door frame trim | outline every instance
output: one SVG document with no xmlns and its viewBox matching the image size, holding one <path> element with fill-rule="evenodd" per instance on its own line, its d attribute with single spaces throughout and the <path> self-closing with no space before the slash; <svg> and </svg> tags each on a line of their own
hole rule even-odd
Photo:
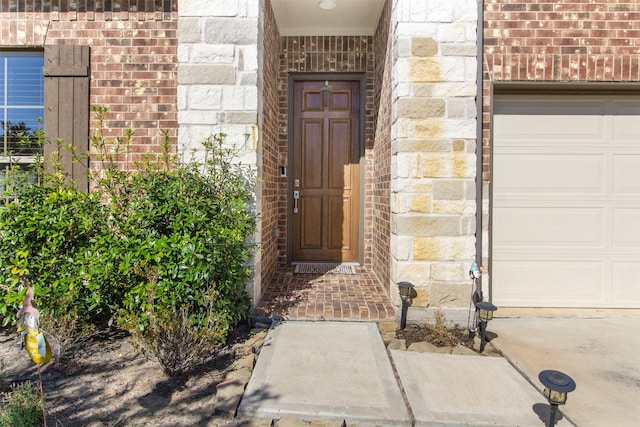
<svg viewBox="0 0 640 427">
<path fill-rule="evenodd" d="M 288 106 L 287 111 L 288 115 L 287 128 L 288 135 L 287 140 L 287 169 L 292 172 L 293 135 L 294 131 L 293 127 L 294 107 L 293 101 L 294 97 L 294 84 L 298 82 L 320 80 L 338 80 L 359 82 L 360 92 L 359 135 L 359 164 L 360 172 L 359 183 L 360 187 L 359 202 L 359 227 L 358 232 L 359 248 L 358 261 L 360 265 L 364 265 L 364 214 L 365 208 L 364 204 L 365 198 L 365 148 L 366 92 L 366 74 L 358 72 L 350 73 L 335 73 L 325 72 L 317 73 L 311 72 L 309 73 L 290 73 L 288 77 Z M 286 261 L 288 265 L 292 263 L 292 243 L 293 229 L 291 215 L 293 208 L 292 190 L 293 186 L 293 178 L 290 172 L 287 177 L 287 189 L 286 202 L 287 206 L 286 217 L 287 226 Z"/>
</svg>

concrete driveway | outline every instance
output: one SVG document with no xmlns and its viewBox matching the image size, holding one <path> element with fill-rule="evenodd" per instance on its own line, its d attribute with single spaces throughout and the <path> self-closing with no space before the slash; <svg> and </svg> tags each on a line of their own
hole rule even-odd
<svg viewBox="0 0 640 427">
<path fill-rule="evenodd" d="M 546 369 L 559 370 L 571 376 L 577 384 L 576 390 L 569 394 L 567 404 L 560 408 L 567 420 L 580 427 L 594 426 L 637 426 L 640 403 L 640 310 L 584 310 L 576 311 L 522 310 L 518 311 L 498 310 L 502 317 L 495 318 L 488 325 L 488 334 L 495 337 L 490 341 L 513 365 L 524 374 L 535 387 L 542 390 L 542 386 L 538 379 L 539 372 Z"/>
</svg>

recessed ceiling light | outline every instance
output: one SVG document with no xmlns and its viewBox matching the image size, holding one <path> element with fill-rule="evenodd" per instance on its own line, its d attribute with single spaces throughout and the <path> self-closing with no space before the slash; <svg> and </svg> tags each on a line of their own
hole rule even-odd
<svg viewBox="0 0 640 427">
<path fill-rule="evenodd" d="M 336 6 L 336 4 L 334 0 L 322 0 L 318 3 L 318 7 L 325 10 L 330 10 L 335 8 Z"/>
</svg>

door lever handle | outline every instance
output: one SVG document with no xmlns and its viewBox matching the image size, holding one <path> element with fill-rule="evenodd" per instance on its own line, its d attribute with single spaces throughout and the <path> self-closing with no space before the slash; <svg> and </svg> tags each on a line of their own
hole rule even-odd
<svg viewBox="0 0 640 427">
<path fill-rule="evenodd" d="M 294 192 L 293 190 L 293 198 L 294 202 L 293 213 L 298 213 L 298 205 L 299 195 L 299 191 L 295 190 Z"/>
</svg>

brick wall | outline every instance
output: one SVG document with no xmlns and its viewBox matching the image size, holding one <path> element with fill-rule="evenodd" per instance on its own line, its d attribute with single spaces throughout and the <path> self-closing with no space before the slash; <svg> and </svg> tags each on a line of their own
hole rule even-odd
<svg viewBox="0 0 640 427">
<path fill-rule="evenodd" d="M 260 180 L 262 188 L 261 206 L 260 210 L 262 227 L 262 233 L 260 254 L 262 266 L 262 280 L 268 284 L 276 271 L 278 256 L 278 234 L 286 234 L 286 207 L 287 177 L 281 177 L 279 167 L 286 164 L 283 159 L 283 152 L 286 153 L 286 148 L 279 145 L 278 75 L 279 69 L 279 36 L 275 18 L 268 0 L 263 6 L 261 27 L 263 40 L 261 56 L 262 72 L 262 103 L 260 123 L 262 140 L 261 155 L 262 164 Z"/>
<path fill-rule="evenodd" d="M 392 54 L 391 50 L 392 42 L 390 38 L 391 8 L 391 2 L 387 1 L 381 15 L 374 39 L 375 59 L 375 94 L 374 98 L 375 130 L 373 153 L 374 160 L 372 189 L 373 205 L 372 214 L 373 218 L 372 231 L 372 266 L 384 287 L 388 289 L 390 282 L 390 199 L 391 127 L 392 123 L 391 108 Z"/>
<path fill-rule="evenodd" d="M 485 0 L 484 67 L 483 149 L 484 179 L 489 181 L 491 83 L 507 81 L 550 82 L 640 82 L 640 2 L 619 0 L 564 0 L 542 1 Z"/>
<path fill-rule="evenodd" d="M 142 153 L 156 153 L 160 151 L 158 134 L 161 129 L 168 129 L 171 140 L 175 143 L 177 132 L 176 94 L 177 42 L 177 14 L 172 11 L 176 1 L 144 5 L 144 1 L 133 10 L 95 8 L 94 2 L 36 1 L 30 2 L 0 1 L 0 46 L 16 48 L 42 49 L 43 45 L 90 45 L 90 105 L 109 106 L 110 112 L 106 125 L 108 129 L 107 136 L 121 136 L 128 126 L 134 129 L 136 138 L 127 167 L 132 167 L 130 161 L 140 159 Z"/>
<path fill-rule="evenodd" d="M 373 207 L 373 196 L 371 191 L 373 180 L 373 154 L 372 150 L 374 137 L 373 105 L 374 101 L 374 57 L 372 37 L 366 36 L 289 36 L 280 38 L 279 109 L 279 155 L 282 161 L 287 160 L 288 122 L 288 77 L 290 72 L 359 72 L 365 75 L 366 92 L 365 97 L 366 114 L 365 123 L 365 237 L 365 264 L 371 264 L 371 254 Z M 286 262 L 286 227 L 283 227 L 278 244 L 278 262 L 283 266 Z M 280 201 L 281 218 L 286 218 L 286 197 Z"/>
</svg>

